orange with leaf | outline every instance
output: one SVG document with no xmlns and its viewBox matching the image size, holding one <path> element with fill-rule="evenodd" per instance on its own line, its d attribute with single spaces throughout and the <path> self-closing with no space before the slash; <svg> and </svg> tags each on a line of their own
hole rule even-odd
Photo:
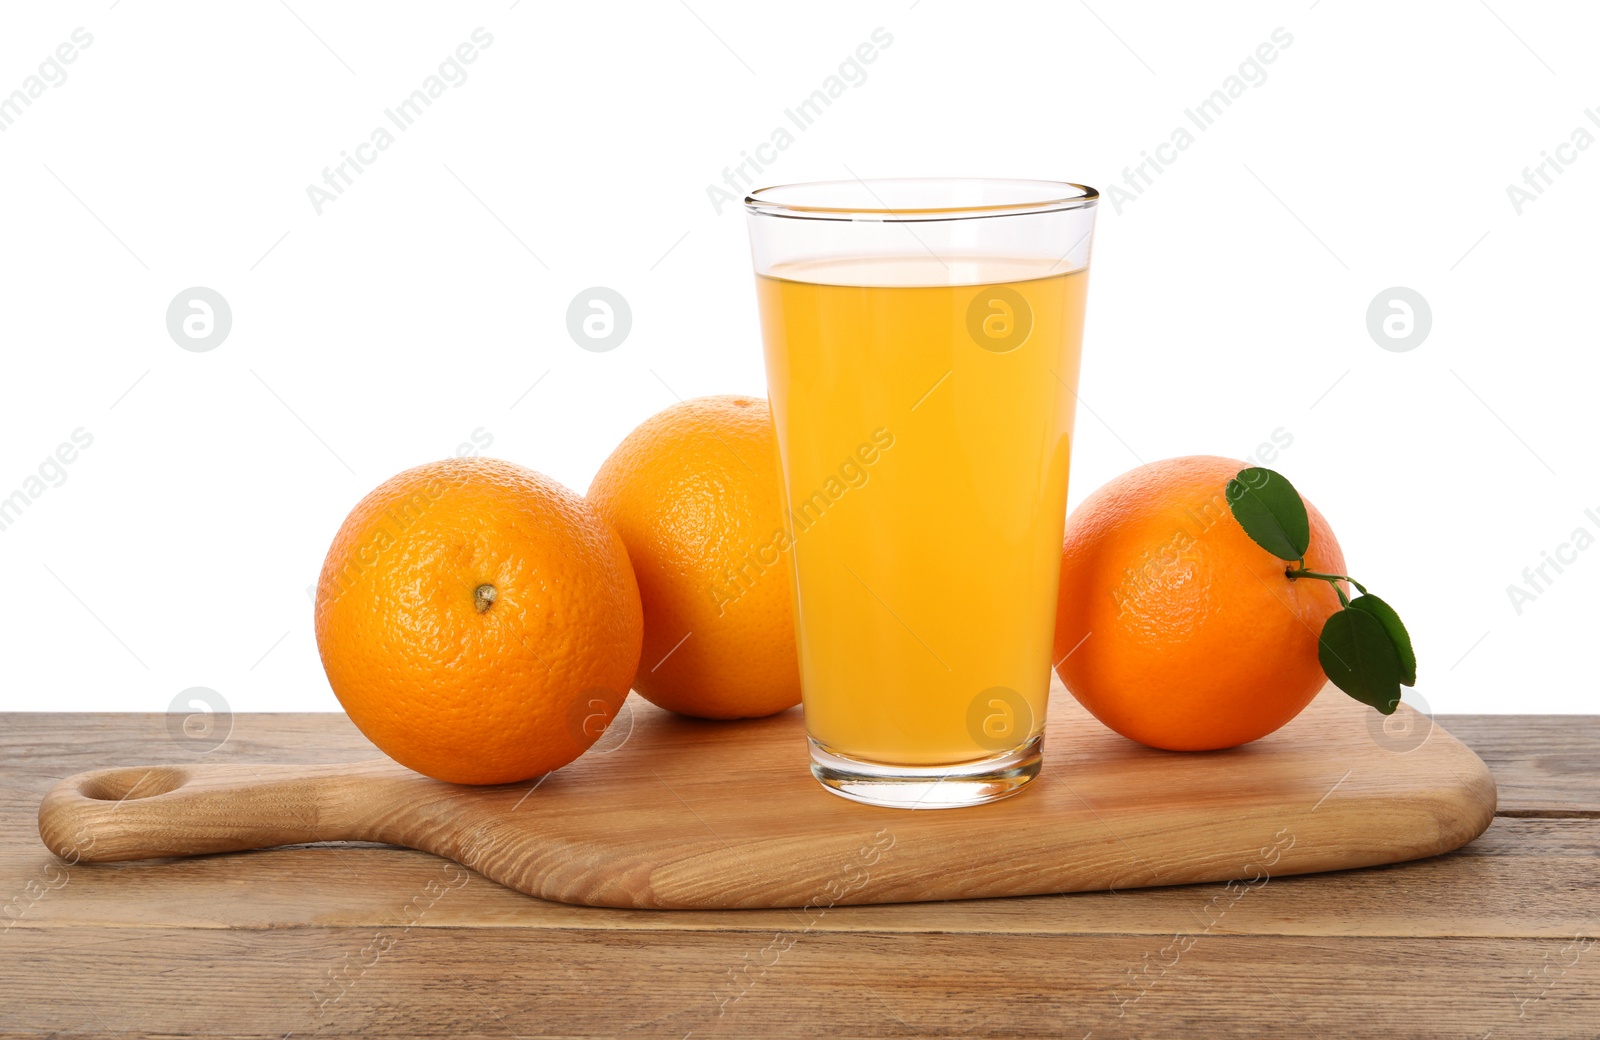
<svg viewBox="0 0 1600 1040">
<path fill-rule="evenodd" d="M 1298 714 L 1330 679 L 1346 693 L 1388 715 L 1397 708 L 1401 685 L 1414 685 L 1416 664 L 1409 637 L 1394 610 L 1344 574 L 1344 557 L 1328 522 L 1278 473 L 1220 457 L 1192 456 L 1143 465 L 1098 489 L 1069 517 L 1063 547 L 1055 653 L 1062 682 L 1089 711 L 1116 732 L 1156 748 L 1209 751 L 1249 742 L 1274 731 Z"/>
</svg>

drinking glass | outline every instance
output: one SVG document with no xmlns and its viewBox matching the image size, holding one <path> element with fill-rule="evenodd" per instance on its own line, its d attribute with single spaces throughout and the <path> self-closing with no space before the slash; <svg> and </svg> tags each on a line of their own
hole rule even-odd
<svg viewBox="0 0 1600 1040">
<path fill-rule="evenodd" d="M 1043 180 L 897 179 L 800 184 L 762 189 L 746 198 L 772 415 L 779 450 L 805 718 L 813 773 L 830 792 L 875 805 L 916 808 L 969 806 L 1016 793 L 1039 772 L 1047 701 L 1081 339 L 1097 192 L 1081 185 Z"/>
</svg>

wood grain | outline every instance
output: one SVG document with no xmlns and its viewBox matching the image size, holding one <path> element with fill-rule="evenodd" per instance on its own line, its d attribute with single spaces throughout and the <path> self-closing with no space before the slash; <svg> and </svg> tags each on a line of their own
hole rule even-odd
<svg viewBox="0 0 1600 1040">
<path fill-rule="evenodd" d="M 1504 815 L 1553 818 L 1570 816 L 1600 818 L 1600 715 L 1577 716 L 1440 716 L 1439 723 L 1474 749 L 1492 770 L 1499 788 L 1499 812 Z"/>
<path fill-rule="evenodd" d="M 552 930 L 530 940 L 521 929 L 411 929 L 272 930 L 245 934 L 158 929 L 13 934 L 7 975 L 14 995 L 0 1028 L 10 1035 L 105 1034 L 134 1023 L 140 1036 L 307 1036 L 570 1037 L 1030 1037 L 1310 1037 L 1591 1038 L 1600 1019 L 1600 952 L 1569 940 L 1316 938 L 1293 940 L 1189 932 L 1187 949 L 1172 949 L 1173 937 L 701 932 L 671 932 L 666 942 L 642 933 Z M 1547 987 L 1528 978 L 1548 966 L 1553 977 Z"/>
<path fill-rule="evenodd" d="M 1005 899 L 839 907 L 804 925 L 788 910 L 619 910 L 567 905 L 526 897 L 474 875 L 456 888 L 443 860 L 421 853 L 351 844 L 122 864 L 64 866 L 41 845 L 35 827 L 39 798 L 63 777 L 110 762 L 269 764 L 288 760 L 337 764 L 373 753 L 343 715 L 235 715 L 231 739 L 207 756 L 171 739 L 164 715 L 0 715 L 0 902 L 13 908 L 32 884 L 39 894 L 0 923 L 0 1036 L 84 1035 L 282 1037 L 286 1035 L 759 1037 L 854 1036 L 1247 1037 L 1594 1037 L 1600 1017 L 1600 947 L 1573 947 L 1574 935 L 1600 935 L 1600 821 L 1571 814 L 1600 806 L 1600 718 L 1441 717 L 1442 726 L 1478 744 L 1503 784 L 1503 815 L 1478 840 L 1447 856 L 1364 870 L 1271 879 L 1204 928 L 1224 884 Z M 1200 936 L 1170 968 L 1173 936 Z"/>
<path fill-rule="evenodd" d="M 1600 840 L 1600 822 L 1500 819 L 1478 840 L 1450 855 L 1395 866 L 1275 879 L 1228 906 L 1226 930 L 1240 935 L 1477 938 L 1562 938 L 1581 930 L 1600 936 L 1600 886 L 1594 883 Z M 157 921 L 173 927 L 208 930 L 390 926 L 403 918 L 420 894 L 456 878 L 438 857 L 404 850 L 333 846 L 131 864 L 83 864 L 66 869 L 36 842 L 0 846 L 0 894 L 21 893 L 31 880 L 53 882 L 13 925 L 14 929 L 144 928 Z M 474 880 L 429 903 L 415 928 L 513 927 L 534 933 L 553 929 L 652 932 L 719 930 L 770 931 L 802 926 L 813 932 L 847 931 L 1034 934 L 1039 935 L 1172 934 L 1190 926 L 1227 892 L 1223 884 L 996 899 L 839 907 L 820 915 L 800 916 L 795 909 L 709 910 L 630 910 L 584 907 L 531 898 L 475 876 Z"/>
<path fill-rule="evenodd" d="M 118 762 L 189 764 L 210 761 L 280 763 L 290 756 L 303 763 L 337 764 L 377 757 L 381 754 L 342 713 L 242 713 L 229 716 L 231 734 L 221 748 L 202 755 L 171 738 L 166 715 L 158 713 L 82 713 L 0 712 L 0 776 L 9 767 L 58 779 Z M 1439 715 L 1432 721 L 1470 747 L 1489 765 L 1499 788 L 1498 813 L 1549 816 L 1600 813 L 1600 715 L 1533 716 L 1521 715 Z M 0 807 L 23 794 L 15 789 L 0 789 Z M 1056 682 L 1051 705 L 1063 704 L 1070 695 Z M 29 812 L 35 811 L 43 789 L 30 794 Z"/>
<path fill-rule="evenodd" d="M 1119 889 L 1307 873 L 1417 859 L 1458 848 L 1488 827 L 1495 805 L 1494 781 L 1480 760 L 1438 727 L 1417 747 L 1372 729 L 1374 714 L 1330 687 L 1291 725 L 1247 747 L 1205 755 L 1148 750 L 1112 734 L 1066 697 L 1052 707 L 1043 773 L 1022 795 L 978 808 L 916 812 L 869 808 L 827 794 L 809 777 L 800 712 L 730 724 L 685 719 L 631 699 L 629 738 L 605 754 L 591 754 L 533 784 L 478 789 L 431 781 L 384 759 L 352 765 L 154 765 L 95 771 L 68 778 L 45 795 L 39 827 L 47 847 L 72 863 L 191 855 L 333 840 L 382 842 L 435 853 L 530 895 L 593 906 L 667 908 L 815 907 Z"/>
</svg>

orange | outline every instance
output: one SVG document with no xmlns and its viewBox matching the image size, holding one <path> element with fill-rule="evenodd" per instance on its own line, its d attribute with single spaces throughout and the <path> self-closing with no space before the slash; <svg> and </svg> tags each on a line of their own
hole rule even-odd
<svg viewBox="0 0 1600 1040">
<path fill-rule="evenodd" d="M 1212 456 L 1194 456 L 1154 462 L 1125 473 L 1091 494 L 1068 519 L 1063 549 L 1055 650 L 1061 680 L 1086 709 L 1113 730 L 1149 746 L 1175 750 L 1209 750 L 1240 745 L 1275 731 L 1299 713 L 1327 682 L 1317 659 L 1317 643 L 1324 621 L 1341 606 L 1333 588 L 1323 580 L 1286 578 L 1287 564 L 1253 542 L 1230 512 L 1223 488 L 1246 463 Z M 1322 514 L 1306 501 L 1311 533 L 1306 568 L 1323 573 L 1344 574 L 1344 556 Z"/>
<path fill-rule="evenodd" d="M 760 398 L 715 395 L 683 402 L 654 415 L 631 433 L 605 461 L 588 490 L 588 498 L 622 535 L 637 577 L 644 609 L 644 643 L 634 688 L 653 703 L 670 710 L 703 718 L 728 719 L 769 715 L 800 703 L 800 685 L 791 600 L 792 582 L 779 481 L 777 447 L 766 401 Z"/>
<path fill-rule="evenodd" d="M 621 540 L 581 497 L 536 472 L 500 460 L 458 457 L 409 469 L 375 488 L 348 515 L 329 549 L 319 581 L 315 609 L 315 632 L 328 681 L 352 720 L 373 743 L 404 766 L 438 779 L 470 785 L 523 781 L 565 765 L 593 744 L 626 697 L 640 652 L 642 620 L 638 591 Z"/>
</svg>

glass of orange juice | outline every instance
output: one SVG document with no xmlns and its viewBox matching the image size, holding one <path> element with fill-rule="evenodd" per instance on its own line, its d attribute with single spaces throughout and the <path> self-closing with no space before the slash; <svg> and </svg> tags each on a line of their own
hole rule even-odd
<svg viewBox="0 0 1600 1040">
<path fill-rule="evenodd" d="M 1089 257 L 1097 192 L 1078 184 L 1024 180 L 904 179 L 810 183 L 761 189 L 746 198 L 774 426 L 779 450 L 805 716 L 813 773 L 830 792 L 870 804 L 908 808 L 965 807 L 1021 791 L 1040 769 Z"/>
</svg>

